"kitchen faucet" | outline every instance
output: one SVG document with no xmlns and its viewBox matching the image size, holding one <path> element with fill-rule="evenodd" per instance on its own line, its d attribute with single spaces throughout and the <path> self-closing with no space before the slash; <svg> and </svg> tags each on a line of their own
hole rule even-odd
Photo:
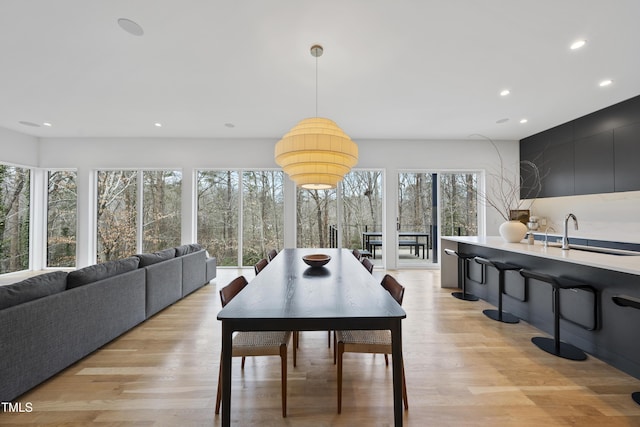
<svg viewBox="0 0 640 427">
<path fill-rule="evenodd" d="M 556 231 L 552 226 L 548 226 L 545 230 L 545 234 L 544 247 L 548 247 L 548 233 L 551 231 L 555 232 Z"/>
<path fill-rule="evenodd" d="M 562 241 L 562 249 L 564 250 L 568 250 L 570 249 L 569 245 L 568 234 L 568 221 L 571 217 L 572 218 L 574 222 L 575 230 L 578 230 L 578 223 L 577 219 L 575 215 L 571 213 L 567 214 L 564 220 L 563 236 Z"/>
</svg>

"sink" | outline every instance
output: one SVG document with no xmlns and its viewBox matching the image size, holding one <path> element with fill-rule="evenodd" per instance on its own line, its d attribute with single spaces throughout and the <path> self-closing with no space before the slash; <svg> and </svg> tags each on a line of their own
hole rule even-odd
<svg viewBox="0 0 640 427">
<path fill-rule="evenodd" d="M 607 248 L 592 246 L 579 245 L 569 244 L 570 250 L 576 250 L 597 253 L 620 256 L 640 256 L 640 252 L 624 250 L 620 249 Z"/>
</svg>

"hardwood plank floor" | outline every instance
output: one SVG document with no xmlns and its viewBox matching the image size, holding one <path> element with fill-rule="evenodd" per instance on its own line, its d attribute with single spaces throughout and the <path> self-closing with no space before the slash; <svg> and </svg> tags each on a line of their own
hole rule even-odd
<svg viewBox="0 0 640 427">
<path fill-rule="evenodd" d="M 406 426 L 640 426 L 640 407 L 631 400 L 630 393 L 640 389 L 640 381 L 617 370 L 592 357 L 584 362 L 567 361 L 544 353 L 530 342 L 530 337 L 544 334 L 524 322 L 514 325 L 503 324 L 489 320 L 481 313 L 488 303 L 460 301 L 450 296 L 451 290 L 441 289 L 439 270 L 403 270 L 390 272 L 406 287 L 404 303 L 408 316 L 403 325 L 404 353 L 407 376 L 409 409 L 404 416 Z M 220 346 L 220 323 L 215 319 L 220 307 L 218 290 L 239 274 L 253 277 L 252 270 L 220 269 L 214 282 L 167 309 L 16 400 L 24 405 L 29 401 L 34 409 L 28 413 L 0 413 L 0 425 L 220 426 L 220 417 L 214 414 Z M 327 332 L 302 332 L 297 367 L 293 369 L 290 351 L 288 374 L 288 418 L 281 418 L 279 357 L 249 358 L 243 372 L 238 359 L 234 359 L 232 394 L 232 424 L 242 426 L 392 426 L 391 369 L 386 367 L 382 356 L 351 354 L 345 356 L 343 410 L 341 415 L 336 414 L 336 375 L 332 350 L 326 347 Z M 374 275 L 380 279 L 385 272 L 375 271 Z"/>
</svg>

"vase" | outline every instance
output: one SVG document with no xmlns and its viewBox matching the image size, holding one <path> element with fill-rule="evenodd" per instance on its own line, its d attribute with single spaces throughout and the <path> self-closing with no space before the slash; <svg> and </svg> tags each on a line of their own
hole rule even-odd
<svg viewBox="0 0 640 427">
<path fill-rule="evenodd" d="M 500 235 L 506 242 L 513 243 L 517 243 L 521 241 L 525 236 L 528 230 L 526 225 L 518 220 L 512 220 L 504 222 L 500 225 L 499 230 Z"/>
</svg>

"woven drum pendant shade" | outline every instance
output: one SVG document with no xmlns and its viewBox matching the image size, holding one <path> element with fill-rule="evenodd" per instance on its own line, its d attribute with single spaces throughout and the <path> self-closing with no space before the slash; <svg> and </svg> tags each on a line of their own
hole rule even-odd
<svg viewBox="0 0 640 427">
<path fill-rule="evenodd" d="M 298 186 L 307 189 L 330 189 L 336 186 L 357 162 L 358 158 L 358 147 L 332 120 L 316 117 L 302 120 L 283 137 L 275 146 L 275 160 Z"/>
</svg>

